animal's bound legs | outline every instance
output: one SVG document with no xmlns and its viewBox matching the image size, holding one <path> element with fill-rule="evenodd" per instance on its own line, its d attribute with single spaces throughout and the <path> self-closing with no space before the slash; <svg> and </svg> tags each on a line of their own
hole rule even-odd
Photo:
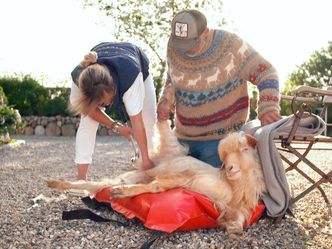
<svg viewBox="0 0 332 249">
<path fill-rule="evenodd" d="M 47 182 L 47 186 L 54 189 L 61 190 L 73 189 L 78 190 L 85 190 L 89 192 L 90 194 L 94 194 L 101 190 L 103 188 L 107 186 L 110 186 L 110 184 L 106 182 L 90 182 L 80 181 L 72 182 L 57 180 L 50 180 L 48 181 Z"/>
<path fill-rule="evenodd" d="M 114 198 L 121 198 L 132 197 L 140 194 L 147 193 L 157 193 L 165 191 L 172 188 L 181 187 L 185 187 L 191 183 L 192 179 L 192 175 L 187 171 L 179 173 L 165 176 L 156 177 L 156 179 L 146 184 L 139 184 L 114 186 L 111 190 L 111 196 Z"/>
</svg>

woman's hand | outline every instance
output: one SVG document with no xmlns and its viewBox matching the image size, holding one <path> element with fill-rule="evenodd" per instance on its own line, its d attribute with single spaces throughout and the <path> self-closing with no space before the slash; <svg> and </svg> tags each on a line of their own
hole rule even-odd
<svg viewBox="0 0 332 249">
<path fill-rule="evenodd" d="M 129 141 L 131 140 L 132 136 L 132 131 L 130 127 L 123 125 L 122 126 L 118 126 L 118 128 L 117 129 L 119 134 L 123 136 Z"/>
<path fill-rule="evenodd" d="M 143 170 L 147 170 L 155 167 L 154 163 L 152 162 L 150 158 L 146 158 L 148 159 L 143 159 L 141 169 Z"/>
<path fill-rule="evenodd" d="M 109 132 L 109 135 L 112 135 L 114 133 L 117 133 L 125 137 L 129 140 L 131 139 L 132 131 L 132 129 L 131 128 L 111 119 L 104 111 L 97 107 L 91 112 L 90 112 L 89 116 L 93 119 L 102 124 L 111 128 L 113 132 L 113 133 Z"/>
<path fill-rule="evenodd" d="M 111 129 L 113 133 L 110 132 L 109 135 L 113 135 L 111 134 L 115 133 L 125 137 L 128 141 L 130 141 L 133 133 L 131 128 L 125 125 L 113 121 L 112 126 L 111 124 Z"/>
</svg>

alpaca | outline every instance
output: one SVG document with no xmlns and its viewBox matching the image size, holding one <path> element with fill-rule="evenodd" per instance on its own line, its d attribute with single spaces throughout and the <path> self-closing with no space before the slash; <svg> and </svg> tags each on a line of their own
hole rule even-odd
<svg viewBox="0 0 332 249">
<path fill-rule="evenodd" d="M 226 230 L 231 238 L 239 238 L 243 231 L 243 226 L 248 222 L 250 210 L 256 207 L 261 196 L 265 191 L 265 185 L 262 170 L 258 161 L 255 138 L 242 132 L 238 133 L 232 133 L 220 142 L 218 150 L 221 159 L 224 163 L 221 169 L 212 167 L 205 163 L 190 156 L 186 156 L 186 149 L 180 145 L 169 126 L 168 122 L 157 122 L 157 126 L 159 137 L 159 143 L 156 148 L 156 152 L 151 157 L 157 167 L 145 171 L 139 170 L 130 171 L 112 179 L 106 181 L 96 182 L 70 182 L 53 180 L 48 182 L 49 187 L 61 190 L 70 189 L 83 189 L 88 191 L 92 195 L 99 191 L 107 186 L 110 190 L 112 198 L 123 198 L 135 196 L 144 193 L 156 193 L 178 187 L 182 187 L 206 195 L 215 205 L 220 214 L 216 222 Z"/>
</svg>

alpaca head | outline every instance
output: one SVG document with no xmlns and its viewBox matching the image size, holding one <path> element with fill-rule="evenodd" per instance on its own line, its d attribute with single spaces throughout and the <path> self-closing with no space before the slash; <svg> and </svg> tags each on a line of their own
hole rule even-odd
<svg viewBox="0 0 332 249">
<path fill-rule="evenodd" d="M 257 140 L 252 136 L 243 132 L 237 133 L 230 133 L 227 137 L 220 141 L 218 149 L 219 155 L 224 164 L 223 165 L 223 170 L 225 170 L 225 174 L 228 180 L 236 180 L 242 177 L 243 173 L 251 169 L 253 165 L 257 164 L 257 153 L 256 148 Z"/>
</svg>

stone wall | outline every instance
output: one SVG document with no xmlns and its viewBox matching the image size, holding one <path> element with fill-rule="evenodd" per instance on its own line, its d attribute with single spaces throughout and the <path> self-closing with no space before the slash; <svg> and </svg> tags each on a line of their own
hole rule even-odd
<svg viewBox="0 0 332 249">
<path fill-rule="evenodd" d="M 80 121 L 80 117 L 66 117 L 60 116 L 50 117 L 29 116 L 21 118 L 27 123 L 24 129 L 17 131 L 17 134 L 34 135 L 45 136 L 43 135 L 50 136 L 75 136 Z M 97 135 L 105 136 L 106 135 L 114 135 L 112 130 L 102 125 L 99 125 Z M 332 127 L 328 127 L 327 132 L 327 136 L 332 137 Z"/>
<path fill-rule="evenodd" d="M 47 136 L 75 136 L 80 121 L 80 117 L 66 117 L 60 116 L 50 117 L 29 116 L 21 118 L 26 122 L 26 126 L 21 130 L 17 131 L 18 134 L 30 135 Z M 110 129 L 104 126 L 100 125 L 97 132 L 97 135 L 112 135 L 113 133 Z"/>
</svg>

